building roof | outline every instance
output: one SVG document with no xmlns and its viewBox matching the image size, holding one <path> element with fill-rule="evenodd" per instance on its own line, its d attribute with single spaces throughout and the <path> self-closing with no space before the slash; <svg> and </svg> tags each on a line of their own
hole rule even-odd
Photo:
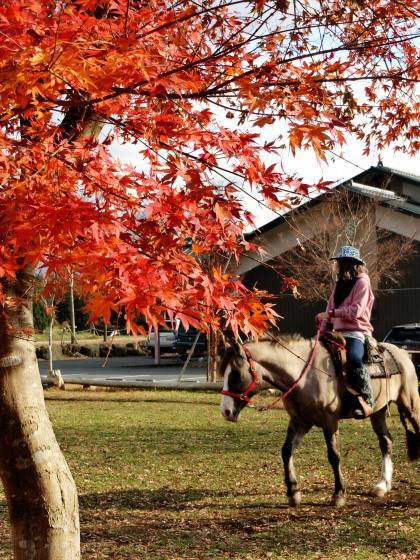
<svg viewBox="0 0 420 560">
<path fill-rule="evenodd" d="M 398 169 L 385 166 L 379 164 L 376 166 L 371 166 L 369 169 L 362 172 L 353 178 L 356 178 L 371 173 L 375 173 L 375 172 L 383 174 L 388 174 L 394 176 L 400 177 L 408 180 L 420 186 L 420 175 L 415 174 L 406 172 Z"/>
<path fill-rule="evenodd" d="M 377 166 L 372 166 L 368 169 L 361 172 L 349 179 L 339 181 L 332 185 L 329 191 L 319 194 L 298 206 L 286 212 L 284 216 L 280 216 L 261 226 L 253 231 L 246 234 L 246 238 L 250 239 L 271 230 L 286 221 L 286 215 L 292 212 L 306 210 L 320 203 L 327 196 L 331 189 L 346 188 L 358 192 L 363 196 L 378 198 L 372 191 L 390 192 L 388 196 L 383 196 L 379 203 L 388 206 L 392 206 L 401 212 L 419 216 L 420 214 L 420 205 L 415 201 L 408 199 L 393 192 L 393 187 L 399 182 L 395 179 L 402 179 L 409 182 L 420 189 L 420 176 L 378 164 Z M 369 188 L 363 189 L 364 185 Z"/>
</svg>

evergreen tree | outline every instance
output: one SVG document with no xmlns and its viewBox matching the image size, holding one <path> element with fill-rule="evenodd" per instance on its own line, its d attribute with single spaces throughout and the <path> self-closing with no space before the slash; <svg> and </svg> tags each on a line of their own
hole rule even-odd
<svg viewBox="0 0 420 560">
<path fill-rule="evenodd" d="M 43 332 L 47 328 L 48 324 L 48 317 L 43 306 L 41 302 L 35 299 L 33 306 L 33 312 L 34 328 L 38 331 Z"/>
</svg>

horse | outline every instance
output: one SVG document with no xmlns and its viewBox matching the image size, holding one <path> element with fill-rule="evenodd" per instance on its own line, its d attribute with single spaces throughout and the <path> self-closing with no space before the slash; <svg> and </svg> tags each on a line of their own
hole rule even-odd
<svg viewBox="0 0 420 560">
<path fill-rule="evenodd" d="M 343 379 L 336 375 L 334 365 L 328 350 L 320 344 L 314 349 L 315 342 L 297 335 L 268 336 L 240 345 L 235 341 L 228 343 L 219 355 L 219 374 L 225 378 L 220 407 L 222 415 L 227 420 L 233 422 L 238 420 L 242 409 L 247 405 L 252 396 L 268 386 L 272 386 L 282 391 L 284 406 L 290 418 L 285 439 L 281 452 L 284 468 L 284 477 L 289 505 L 298 507 L 302 498 L 296 477 L 293 462 L 293 453 L 304 436 L 314 425 L 322 429 L 328 452 L 328 459 L 333 471 L 335 484 L 331 504 L 342 507 L 345 503 L 345 486 L 340 466 L 340 456 L 338 442 L 338 423 L 342 418 L 345 389 Z M 374 496 L 382 497 L 391 490 L 393 469 L 392 454 L 392 438 L 386 423 L 387 406 L 391 401 L 396 403 L 406 435 L 408 456 L 410 460 L 420 459 L 420 401 L 417 378 L 414 366 L 407 352 L 391 344 L 383 343 L 384 347 L 390 350 L 398 366 L 399 373 L 391 377 L 372 379 L 372 387 L 376 403 L 370 419 L 371 425 L 378 439 L 382 457 L 381 477 L 371 491 Z M 414 430 L 410 429 L 409 422 Z"/>
</svg>

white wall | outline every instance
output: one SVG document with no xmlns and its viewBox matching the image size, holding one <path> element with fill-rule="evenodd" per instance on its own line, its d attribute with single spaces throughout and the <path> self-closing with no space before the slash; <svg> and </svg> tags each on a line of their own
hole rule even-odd
<svg viewBox="0 0 420 560">
<path fill-rule="evenodd" d="M 420 241 L 420 218 L 399 212 L 393 209 L 385 207 L 377 207 L 376 213 L 377 219 L 377 225 L 382 228 L 414 240 Z"/>
<path fill-rule="evenodd" d="M 243 274 L 261 264 L 270 260 L 295 247 L 300 241 L 304 246 L 305 238 L 310 238 L 314 235 L 309 222 L 321 219 L 321 213 L 322 207 L 327 202 L 322 202 L 314 208 L 308 209 L 305 213 L 305 218 L 296 219 L 282 223 L 264 233 L 255 237 L 251 241 L 264 249 L 265 253 L 261 254 L 256 251 L 242 256 L 240 261 L 238 270 L 239 274 Z M 377 226 L 381 228 L 420 242 L 420 219 L 410 215 L 403 213 L 391 208 L 378 206 L 376 210 L 376 216 Z M 312 218 L 308 221 L 308 214 Z M 320 228 L 315 228 L 317 232 Z"/>
</svg>

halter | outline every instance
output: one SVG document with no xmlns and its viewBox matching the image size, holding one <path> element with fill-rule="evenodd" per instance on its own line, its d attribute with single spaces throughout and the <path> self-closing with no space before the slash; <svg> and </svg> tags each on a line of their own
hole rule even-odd
<svg viewBox="0 0 420 560">
<path fill-rule="evenodd" d="M 255 368 L 255 364 L 247 347 L 242 346 L 248 362 L 250 371 L 252 376 L 252 380 L 248 387 L 241 393 L 236 393 L 224 390 L 221 391 L 221 394 L 243 401 L 250 405 L 252 399 L 248 395 L 259 382 L 259 378 Z M 276 403 L 285 398 L 296 388 L 303 377 L 307 372 L 311 366 L 314 359 L 317 345 L 320 335 L 320 328 L 318 328 L 316 334 L 313 347 L 310 355 L 302 371 L 297 379 L 286 392 L 283 393 L 269 405 L 264 407 L 256 407 L 258 410 L 263 411 L 271 409 Z"/>
<path fill-rule="evenodd" d="M 248 395 L 252 390 L 258 383 L 259 379 L 258 375 L 256 371 L 254 362 L 247 347 L 242 346 L 243 349 L 248 361 L 249 367 L 252 377 L 251 383 L 249 385 L 242 393 L 236 393 L 225 390 L 222 390 L 221 393 L 223 395 L 229 396 L 236 399 L 244 401 L 248 404 L 251 402 L 251 398 Z"/>
</svg>

